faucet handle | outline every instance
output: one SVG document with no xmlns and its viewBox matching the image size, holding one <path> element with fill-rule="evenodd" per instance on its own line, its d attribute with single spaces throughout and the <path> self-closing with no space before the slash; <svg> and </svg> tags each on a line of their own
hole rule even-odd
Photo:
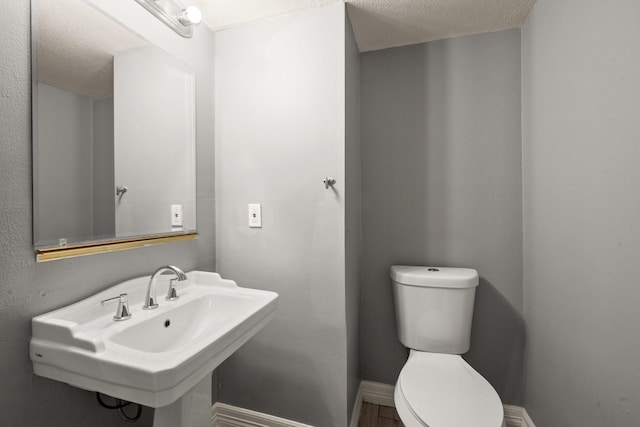
<svg viewBox="0 0 640 427">
<path fill-rule="evenodd" d="M 118 306 L 115 314 L 112 320 L 119 321 L 126 320 L 131 318 L 131 314 L 128 303 L 128 293 L 122 293 L 118 296 L 106 299 L 101 301 L 101 305 L 104 305 L 109 302 L 117 300 L 118 302 Z"/>
<path fill-rule="evenodd" d="M 165 300 L 170 301 L 174 301 L 179 299 L 179 296 L 177 295 L 176 286 L 176 282 L 179 280 L 176 278 L 172 278 L 174 279 L 170 279 L 169 286 L 167 294 L 165 298 Z"/>
</svg>

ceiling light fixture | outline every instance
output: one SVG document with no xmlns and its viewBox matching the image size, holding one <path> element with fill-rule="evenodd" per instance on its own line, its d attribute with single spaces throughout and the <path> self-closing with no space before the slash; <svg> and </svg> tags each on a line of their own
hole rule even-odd
<svg viewBox="0 0 640 427">
<path fill-rule="evenodd" d="M 175 0 L 135 0 L 141 5 L 160 20 L 177 33 L 183 37 L 188 38 L 192 37 L 193 33 L 193 26 L 198 25 L 202 20 L 202 14 L 196 6 L 189 6 L 185 8 Z"/>
<path fill-rule="evenodd" d="M 187 26 L 194 25 L 194 26 L 200 24 L 202 20 L 202 14 L 200 10 L 195 6 L 192 5 L 182 10 L 180 15 L 178 19 L 183 25 Z"/>
</svg>

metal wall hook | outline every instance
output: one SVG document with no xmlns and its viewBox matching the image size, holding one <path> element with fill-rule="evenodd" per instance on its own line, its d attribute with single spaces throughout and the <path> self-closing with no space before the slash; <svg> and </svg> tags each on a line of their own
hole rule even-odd
<svg viewBox="0 0 640 427">
<path fill-rule="evenodd" d="M 121 196 L 122 195 L 128 191 L 128 188 L 125 186 L 121 186 L 123 187 L 118 186 L 117 188 L 116 186 L 116 194 L 117 196 Z"/>
<path fill-rule="evenodd" d="M 329 177 L 326 177 L 323 181 L 324 184 L 326 189 L 329 189 L 329 187 L 333 187 L 336 182 L 336 180 Z"/>
</svg>

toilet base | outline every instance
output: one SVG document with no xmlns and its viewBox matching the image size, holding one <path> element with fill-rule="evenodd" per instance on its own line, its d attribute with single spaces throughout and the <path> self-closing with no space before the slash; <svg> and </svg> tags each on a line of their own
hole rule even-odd
<svg viewBox="0 0 640 427">
<path fill-rule="evenodd" d="M 397 412 L 403 424 L 407 427 L 426 427 L 419 421 L 418 421 L 413 413 L 406 403 L 401 393 L 398 382 L 396 384 L 394 394 L 394 401 Z"/>
<path fill-rule="evenodd" d="M 402 396 L 398 394 L 400 392 L 397 383 L 394 392 L 394 401 L 396 410 L 403 424 L 407 427 L 425 427 L 422 423 L 417 420 L 415 416 L 407 405 Z M 507 427 L 506 420 L 503 419 L 501 427 Z"/>
<path fill-rule="evenodd" d="M 394 399 L 398 413 L 403 422 L 409 427 L 467 427 L 472 425 L 476 427 L 499 427 L 504 425 L 504 408 L 497 393 L 490 383 L 469 365 L 460 355 L 425 352 L 411 349 L 408 359 L 400 373 L 394 392 Z"/>
</svg>

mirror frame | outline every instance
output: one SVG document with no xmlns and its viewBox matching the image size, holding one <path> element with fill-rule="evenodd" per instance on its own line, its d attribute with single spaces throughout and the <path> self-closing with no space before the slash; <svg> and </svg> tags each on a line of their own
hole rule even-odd
<svg viewBox="0 0 640 427">
<path fill-rule="evenodd" d="M 120 237 L 114 236 L 109 238 L 84 241 L 64 246 L 49 246 L 37 247 L 35 240 L 35 232 L 39 213 L 35 208 L 35 200 L 37 192 L 35 177 L 37 173 L 34 157 L 38 134 L 37 125 L 37 110 L 36 106 L 37 98 L 37 59 L 36 43 L 38 31 L 35 12 L 37 0 L 30 0 L 30 22 L 31 26 L 30 39 L 31 106 L 32 156 L 32 242 L 38 263 L 62 259 L 105 253 L 150 246 L 166 243 L 194 240 L 198 238 L 196 218 L 195 230 L 167 232 Z M 100 13 L 104 14 L 105 19 L 111 19 L 128 30 L 139 35 L 136 31 L 121 22 L 104 11 L 97 9 Z M 195 154 L 194 165 L 194 177 L 197 176 L 197 137 L 194 132 L 194 150 Z M 194 201 L 197 207 L 197 178 L 194 189 L 195 195 Z M 194 122 L 196 104 L 194 98 Z"/>
</svg>

